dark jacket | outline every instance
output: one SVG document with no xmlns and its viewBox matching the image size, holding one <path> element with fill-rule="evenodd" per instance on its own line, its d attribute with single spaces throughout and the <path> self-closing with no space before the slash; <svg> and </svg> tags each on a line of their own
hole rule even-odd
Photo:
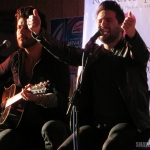
<svg viewBox="0 0 150 150">
<path fill-rule="evenodd" d="M 117 71 L 117 67 L 119 66 L 119 62 L 114 60 L 113 65 L 113 75 L 122 97 L 127 105 L 127 107 L 137 128 L 140 132 L 150 127 L 149 106 L 149 99 L 148 92 L 147 77 L 146 68 L 149 57 L 149 53 L 147 49 L 145 44 L 140 36 L 137 32 L 133 39 L 129 39 L 127 36 L 122 38 L 112 51 L 116 57 L 122 57 L 126 60 L 125 73 L 124 81 Z M 84 55 L 86 61 L 88 57 L 88 62 L 85 68 L 84 73 L 82 79 L 82 84 L 80 89 L 81 93 L 79 96 L 79 119 L 80 125 L 89 124 L 91 123 L 93 119 L 91 115 L 92 109 L 91 107 L 92 103 L 92 95 L 88 94 L 91 91 L 89 90 L 87 94 L 85 83 L 89 82 L 89 78 L 86 71 L 89 67 L 95 63 L 98 59 L 103 57 L 102 49 L 103 45 L 99 46 L 94 45 L 92 49 L 82 49 L 69 46 L 57 41 L 53 38 L 46 39 L 41 33 L 37 36 L 33 35 L 44 47 L 58 59 L 62 60 L 70 65 L 77 66 L 82 66 L 82 61 L 83 51 L 85 56 Z M 92 91 L 92 86 L 91 89 Z"/>
<path fill-rule="evenodd" d="M 51 108 L 45 108 L 33 102 L 27 102 L 25 106 L 25 110 L 22 121 L 27 120 L 24 122 L 28 122 L 29 126 L 33 123 L 34 124 L 39 123 L 39 122 L 43 123 L 46 121 L 53 119 L 58 119 L 63 121 L 66 122 L 66 113 L 68 106 L 68 98 L 70 87 L 70 75 L 69 66 L 61 62 L 56 59 L 43 48 L 42 55 L 40 59 L 35 65 L 33 69 L 32 78 L 26 81 L 25 81 L 23 77 L 25 76 L 24 71 L 23 71 L 25 51 L 21 49 L 17 51 L 6 59 L 3 63 L 0 64 L 0 81 L 1 87 L 8 87 L 12 84 L 16 84 L 17 89 L 18 87 L 21 93 L 21 88 L 30 83 L 31 84 L 38 84 L 41 82 L 45 81 L 49 81 L 49 82 L 46 93 L 52 93 L 56 94 L 58 102 L 58 103 L 57 107 Z"/>
</svg>

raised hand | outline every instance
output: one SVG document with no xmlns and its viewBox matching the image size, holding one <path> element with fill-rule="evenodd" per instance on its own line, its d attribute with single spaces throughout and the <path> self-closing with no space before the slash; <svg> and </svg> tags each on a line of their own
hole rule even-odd
<svg viewBox="0 0 150 150">
<path fill-rule="evenodd" d="M 136 22 L 136 20 L 134 16 L 133 16 L 131 12 L 128 12 L 128 16 L 127 16 L 122 24 L 122 26 L 121 26 L 125 33 L 131 38 L 133 38 L 136 32 L 135 26 Z"/>
<path fill-rule="evenodd" d="M 33 11 L 33 15 L 30 15 L 28 19 L 27 18 L 27 23 L 29 30 L 35 34 L 38 34 L 40 32 L 41 26 L 41 20 L 38 14 L 38 12 L 35 8 Z"/>
</svg>

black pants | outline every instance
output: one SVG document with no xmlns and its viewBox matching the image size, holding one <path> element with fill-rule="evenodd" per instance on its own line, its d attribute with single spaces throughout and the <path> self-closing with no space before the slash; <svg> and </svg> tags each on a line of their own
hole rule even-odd
<svg viewBox="0 0 150 150">
<path fill-rule="evenodd" d="M 65 138 L 66 140 L 68 136 L 69 138 L 70 133 L 69 126 L 68 126 L 62 122 L 57 120 L 58 121 L 54 120 L 52 120 L 44 124 L 43 128 L 42 129 L 42 135 L 44 139 L 45 143 L 45 149 L 48 150 L 57 150 L 57 149 L 64 140 L 65 142 Z"/>
<path fill-rule="evenodd" d="M 146 131 L 142 133 L 139 133 L 135 128 L 135 127 L 126 123 L 120 123 L 122 124 L 118 124 L 111 128 L 97 128 L 89 126 L 83 126 L 79 128 L 79 136 L 78 149 L 81 150 L 134 150 L 134 149 L 136 146 L 136 142 L 147 142 L 149 138 L 149 131 Z M 59 150 L 73 150 L 73 135 L 66 139 L 58 149 Z"/>
<path fill-rule="evenodd" d="M 15 129 L 5 129 L 0 132 L 0 150 L 16 150 L 35 149 L 40 149 L 45 150 L 43 149 L 50 150 L 56 150 L 61 143 L 70 135 L 69 132 L 69 127 L 64 123 L 60 121 L 56 120 L 52 120 L 47 122 L 42 126 L 36 126 L 35 124 L 34 128 L 32 125 L 32 128 L 28 128 L 24 127 Z"/>
</svg>

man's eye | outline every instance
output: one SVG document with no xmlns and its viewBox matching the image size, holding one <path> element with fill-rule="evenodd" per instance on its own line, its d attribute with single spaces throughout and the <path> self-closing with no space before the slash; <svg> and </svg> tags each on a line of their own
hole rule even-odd
<svg viewBox="0 0 150 150">
<path fill-rule="evenodd" d="M 24 29 L 28 30 L 28 26 L 17 26 L 17 29 Z"/>
<path fill-rule="evenodd" d="M 113 20 L 111 19 L 107 19 L 107 22 L 111 22 Z"/>
<path fill-rule="evenodd" d="M 17 29 L 20 29 L 21 27 L 22 26 L 17 26 Z"/>
<path fill-rule="evenodd" d="M 101 23 L 102 21 L 103 20 L 99 20 L 98 23 Z"/>
</svg>

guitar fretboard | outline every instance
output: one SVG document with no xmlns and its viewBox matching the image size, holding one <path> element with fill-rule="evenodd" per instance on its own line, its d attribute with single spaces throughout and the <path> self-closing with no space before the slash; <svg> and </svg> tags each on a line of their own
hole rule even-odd
<svg viewBox="0 0 150 150">
<path fill-rule="evenodd" d="M 10 98 L 6 101 L 6 103 L 5 107 L 7 107 L 14 103 L 22 98 L 21 93 L 19 93 L 14 96 Z"/>
</svg>

